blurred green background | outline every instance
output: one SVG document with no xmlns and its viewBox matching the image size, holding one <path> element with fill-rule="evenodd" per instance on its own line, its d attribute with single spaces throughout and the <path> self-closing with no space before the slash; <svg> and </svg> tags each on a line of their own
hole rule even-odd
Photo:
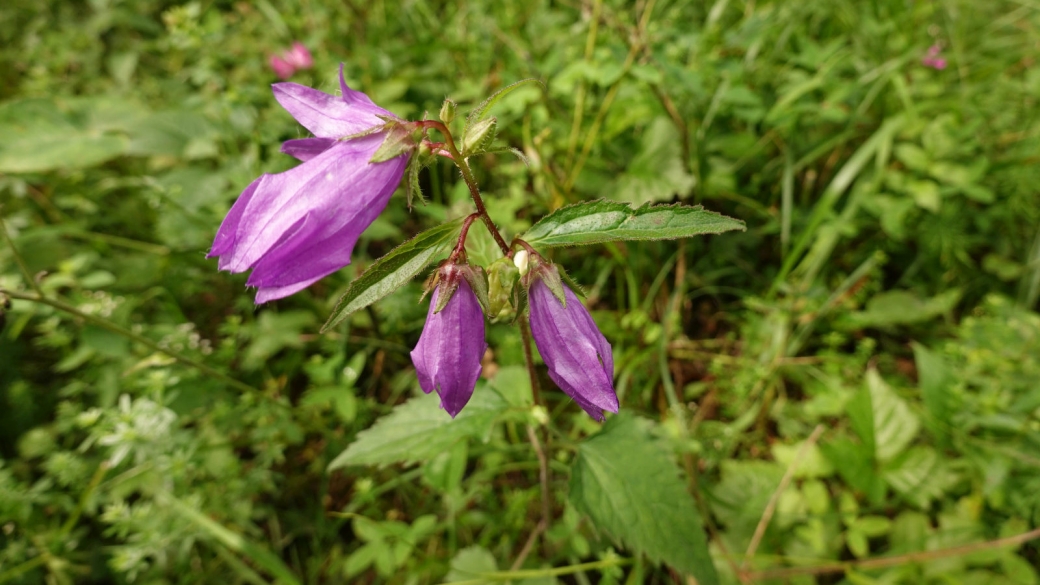
<svg viewBox="0 0 1040 585">
<path fill-rule="evenodd" d="M 1040 216 L 1040 4 L 1027 0 L 812 0 L 314 1 L 201 2 L 8 0 L 0 10 L 0 211 L 10 240 L 0 247 L 0 289 L 25 297 L 36 293 L 22 272 L 30 273 L 48 302 L 13 299 L 0 336 L 0 583 L 484 583 L 688 583 L 702 525 L 721 583 L 1037 584 L 1040 532 Z M 509 238 L 560 205 L 594 198 L 699 204 L 747 222 L 748 231 L 677 242 L 628 243 L 555 251 L 552 257 L 586 288 L 588 305 L 613 348 L 622 413 L 603 431 L 540 373 L 549 422 L 531 404 L 519 337 L 509 324 L 489 325 L 490 358 L 467 417 L 453 421 L 420 395 L 408 355 L 426 318 L 418 281 L 324 335 L 317 332 L 345 286 L 374 259 L 420 230 L 469 212 L 465 186 L 445 161 L 421 175 L 428 204 L 409 211 L 400 192 L 358 245 L 353 265 L 290 298 L 255 309 L 243 275 L 220 274 L 205 254 L 226 210 L 255 175 L 293 167 L 279 143 L 307 134 L 271 97 L 268 58 L 299 40 L 316 62 L 291 80 L 334 93 L 339 62 L 350 84 L 400 116 L 418 118 L 451 96 L 464 112 L 495 90 L 526 77 L 546 83 L 515 91 L 495 107 L 502 141 L 525 152 L 530 165 L 500 154 L 472 160 L 491 212 Z M 592 486 L 618 499 L 597 503 L 587 490 L 593 456 L 617 453 L 616 470 Z M 494 258 L 475 227 L 470 258 Z M 326 467 L 350 445 L 352 454 L 330 473 Z M 641 473 L 647 457 L 662 474 Z"/>
</svg>

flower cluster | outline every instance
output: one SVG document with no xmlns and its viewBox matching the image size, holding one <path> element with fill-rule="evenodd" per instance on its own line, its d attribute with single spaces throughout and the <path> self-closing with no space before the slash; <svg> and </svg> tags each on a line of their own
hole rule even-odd
<svg viewBox="0 0 1040 585">
<path fill-rule="evenodd" d="M 938 42 L 930 46 L 926 54 L 921 60 L 923 65 L 938 70 L 942 70 L 946 68 L 947 64 L 947 59 L 940 57 L 942 48 Z"/>
<path fill-rule="evenodd" d="M 385 208 L 415 153 L 448 155 L 462 171 L 476 203 L 481 202 L 464 159 L 494 138 L 494 119 L 474 126 L 459 153 L 446 125 L 428 122 L 404 122 L 346 85 L 341 66 L 339 97 L 290 82 L 272 85 L 275 98 L 313 137 L 285 141 L 281 150 L 302 162 L 286 172 L 261 175 L 241 193 L 219 228 L 208 257 L 219 257 L 218 268 L 235 272 L 252 271 L 246 284 L 257 288 L 257 304 L 289 296 L 350 263 L 353 249 L 361 234 Z M 498 318 L 513 311 L 509 299 L 525 293 L 531 332 L 552 380 L 594 419 L 603 420 L 605 411 L 618 412 L 619 403 L 613 387 L 612 349 L 575 293 L 562 282 L 559 270 L 518 239 L 522 249 L 513 252 L 504 242 L 481 204 L 462 226 L 454 252 L 440 265 L 430 288 L 432 293 L 426 324 L 411 355 L 422 391 L 438 393 L 442 407 L 454 418 L 470 400 L 481 372 L 485 349 L 485 315 Z M 465 263 L 466 232 L 478 217 L 491 229 L 505 257 L 494 264 L 490 280 L 482 268 Z M 445 143 L 424 143 L 426 128 L 433 126 L 445 134 Z M 310 65 L 310 55 L 300 44 L 300 61 Z"/>
</svg>

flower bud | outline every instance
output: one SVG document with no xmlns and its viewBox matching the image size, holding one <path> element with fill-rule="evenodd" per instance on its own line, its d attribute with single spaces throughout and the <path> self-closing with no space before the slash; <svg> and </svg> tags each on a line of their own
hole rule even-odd
<svg viewBox="0 0 1040 585">
<path fill-rule="evenodd" d="M 519 272 L 511 259 L 503 257 L 490 264 L 488 268 L 489 301 L 488 316 L 493 320 L 507 315 L 512 309 L 513 290 L 519 278 Z"/>
<path fill-rule="evenodd" d="M 440 110 L 439 115 L 440 120 L 445 124 L 450 124 L 455 118 L 456 110 L 456 106 L 455 102 L 449 99 L 445 99 Z"/>
<path fill-rule="evenodd" d="M 463 140 L 462 155 L 469 156 L 486 151 L 497 136 L 497 119 L 492 116 L 479 121 L 467 128 Z"/>
<path fill-rule="evenodd" d="M 515 252 L 513 258 L 513 262 L 522 277 L 527 275 L 529 268 L 529 253 L 525 250 L 520 250 Z"/>
<path fill-rule="evenodd" d="M 486 349 L 484 315 L 477 297 L 460 267 L 451 264 L 441 268 L 440 281 L 433 291 L 426 323 L 417 345 L 410 354 L 422 389 L 426 394 L 436 390 L 441 399 L 441 405 L 454 419 L 471 397 L 477 380 L 482 370 L 481 361 Z M 442 303 L 441 295 L 449 295 L 448 299 Z"/>
<path fill-rule="evenodd" d="M 599 330 L 587 310 L 571 289 L 561 282 L 556 267 L 550 265 L 535 271 L 528 290 L 531 329 L 537 348 L 548 368 L 550 378 L 596 420 L 604 420 L 603 411 L 618 412 L 619 404 L 613 385 L 613 364 L 611 346 Z M 551 290 L 550 283 L 561 288 L 562 296 Z"/>
</svg>

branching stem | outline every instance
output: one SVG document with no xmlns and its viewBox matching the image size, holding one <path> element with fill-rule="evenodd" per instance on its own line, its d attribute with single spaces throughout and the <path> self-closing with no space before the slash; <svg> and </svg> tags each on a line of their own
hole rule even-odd
<svg viewBox="0 0 1040 585">
<path fill-rule="evenodd" d="M 423 127 L 435 129 L 443 135 L 445 139 L 444 145 L 451 155 L 453 161 L 459 169 L 468 188 L 478 213 L 504 255 L 510 256 L 510 249 L 488 213 L 475 179 L 466 159 L 461 154 L 456 145 L 453 137 L 446 125 L 441 122 L 433 120 L 427 120 L 419 123 Z"/>
</svg>

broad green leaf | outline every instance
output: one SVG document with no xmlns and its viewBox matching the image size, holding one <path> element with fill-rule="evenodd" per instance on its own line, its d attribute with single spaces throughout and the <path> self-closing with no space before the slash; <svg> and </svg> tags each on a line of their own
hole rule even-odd
<svg viewBox="0 0 1040 585">
<path fill-rule="evenodd" d="M 875 369 L 870 369 L 867 373 L 865 386 L 848 405 L 849 415 L 853 428 L 863 441 L 872 449 L 875 459 L 880 462 L 889 461 L 902 452 L 915 437 L 920 427 L 919 420 L 906 403 L 890 389 Z"/>
<path fill-rule="evenodd" d="M 847 437 L 839 437 L 831 442 L 820 444 L 820 449 L 835 468 L 844 481 L 848 483 L 851 487 L 864 493 L 871 502 L 878 503 L 883 501 L 886 489 L 885 483 L 875 468 L 873 450 L 869 445 L 852 441 Z"/>
<path fill-rule="evenodd" d="M 742 542 L 750 539 L 772 495 L 781 481 L 784 474 L 784 467 L 773 461 L 757 461 L 725 460 L 720 463 L 720 482 L 713 488 L 711 502 L 713 514 L 727 527 L 728 534 Z"/>
<path fill-rule="evenodd" d="M 696 578 L 700 585 L 716 585 L 718 578 L 709 553 L 700 515 L 679 476 L 678 468 L 667 453 L 658 446 L 633 416 L 623 413 L 611 418 L 604 426 L 601 432 L 582 443 L 572 469 L 569 498 L 576 508 L 591 518 L 596 527 L 625 545 L 659 562 L 664 562 Z"/>
<path fill-rule="evenodd" d="M 464 218 L 459 218 L 422 232 L 410 240 L 400 245 L 378 260 L 361 275 L 353 281 L 339 300 L 336 307 L 323 327 L 322 332 L 327 331 L 338 324 L 349 315 L 374 303 L 390 294 L 408 282 L 436 258 L 448 252 L 454 244 L 459 232 Z"/>
<path fill-rule="evenodd" d="M 27 99 L 0 104 L 0 135 L 5 136 L 0 148 L 0 172 L 8 173 L 41 172 L 64 168 L 68 169 L 83 168 L 99 164 L 121 155 L 127 148 L 128 140 L 123 136 L 106 133 L 104 127 L 90 127 L 87 101 L 73 99 L 61 104 L 49 99 Z"/>
<path fill-rule="evenodd" d="M 631 160 L 624 171 L 613 184 L 608 194 L 611 198 L 637 205 L 671 200 L 676 195 L 684 196 L 694 187 L 696 180 L 684 167 L 680 136 L 674 124 L 667 118 L 657 117 L 645 130 L 641 140 L 640 150 Z"/>
<path fill-rule="evenodd" d="M 683 238 L 704 234 L 715 234 L 732 230 L 745 230 L 744 222 L 705 210 L 701 206 L 671 205 L 644 205 L 635 209 L 624 203 L 605 200 L 597 200 L 564 207 L 542 218 L 521 237 L 533 246 L 542 247 L 581 245 L 623 240 L 653 240 Z"/>
<path fill-rule="evenodd" d="M 481 546 L 472 546 L 460 550 L 451 560 L 449 573 L 445 578 L 446 583 L 465 581 L 472 583 L 490 584 L 494 582 L 490 579 L 482 580 L 481 575 L 494 572 L 498 569 L 496 561 L 491 552 Z"/>
<path fill-rule="evenodd" d="M 890 463 L 882 474 L 887 483 L 906 500 L 921 509 L 927 509 L 932 501 L 938 499 L 958 481 L 958 476 L 946 466 L 935 450 L 929 447 L 918 446 L 909 450 Z"/>
<path fill-rule="evenodd" d="M 484 383 L 478 383 L 472 399 L 454 420 L 439 406 L 439 397 L 435 394 L 418 397 L 398 406 L 388 415 L 380 419 L 370 428 L 358 434 L 357 440 L 331 462 L 328 469 L 333 470 L 350 465 L 374 465 L 383 466 L 395 463 L 411 463 L 427 461 L 452 448 L 456 442 L 469 438 L 485 438 L 497 418 L 510 407 L 508 403 L 498 394 Z"/>
<path fill-rule="evenodd" d="M 942 357 L 932 352 L 922 345 L 915 342 L 911 344 L 913 349 L 918 373 L 920 390 L 924 404 L 931 416 L 926 422 L 931 432 L 942 440 L 946 440 L 952 421 L 951 416 L 955 410 L 955 397 L 953 393 L 954 379 L 951 371 Z"/>
<path fill-rule="evenodd" d="M 962 291 L 955 288 L 943 292 L 931 298 L 922 299 L 913 292 L 904 290 L 893 290 L 882 292 L 872 297 L 867 303 L 866 310 L 847 315 L 849 322 L 854 328 L 877 327 L 886 327 L 911 324 L 929 321 L 952 310 L 961 299 Z"/>
</svg>

